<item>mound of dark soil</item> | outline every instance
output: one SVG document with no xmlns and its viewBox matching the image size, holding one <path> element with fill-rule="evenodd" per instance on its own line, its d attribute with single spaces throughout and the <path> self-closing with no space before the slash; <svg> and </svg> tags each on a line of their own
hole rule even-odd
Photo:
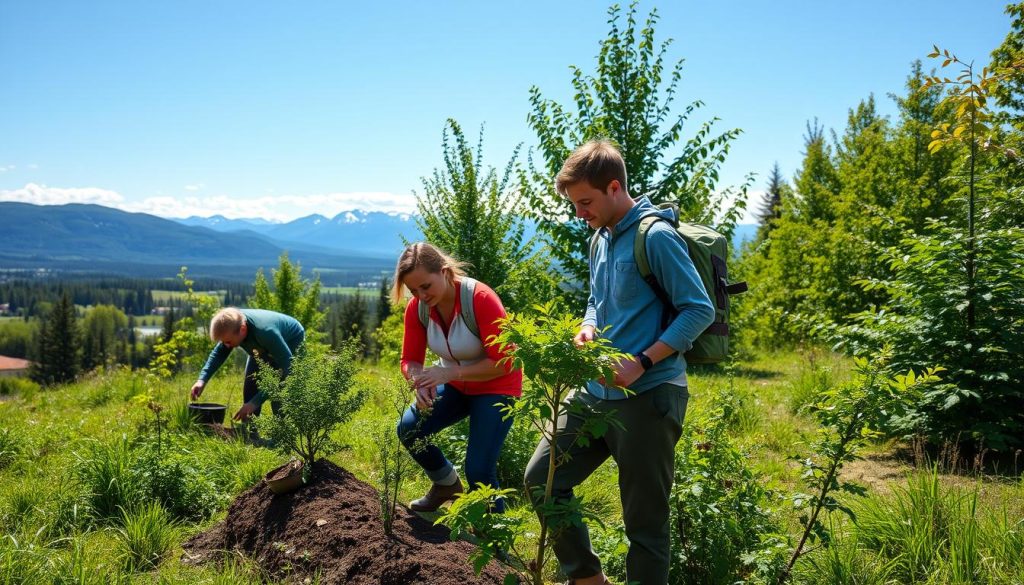
<svg viewBox="0 0 1024 585">
<path fill-rule="evenodd" d="M 253 559 L 274 577 L 299 582 L 318 573 L 323 583 L 343 583 L 351 585 L 378 585 L 501 583 L 505 572 L 492 561 L 477 577 L 467 560 L 474 546 L 462 541 L 451 542 L 446 528 L 438 527 L 400 506 L 396 511 L 392 536 L 385 535 L 379 516 L 379 505 L 375 489 L 334 464 L 324 461 L 315 466 L 313 483 L 289 494 L 275 495 L 262 483 L 241 494 L 230 507 L 226 520 L 185 542 L 183 562 L 217 562 L 226 551 L 238 551 Z"/>
</svg>

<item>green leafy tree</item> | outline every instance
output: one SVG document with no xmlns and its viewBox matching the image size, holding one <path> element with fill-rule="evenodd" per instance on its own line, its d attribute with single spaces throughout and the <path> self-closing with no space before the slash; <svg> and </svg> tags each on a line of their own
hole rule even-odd
<svg viewBox="0 0 1024 585">
<path fill-rule="evenodd" d="M 254 284 L 255 291 L 253 296 L 248 299 L 248 305 L 252 308 L 271 310 L 291 316 L 300 322 L 306 330 L 307 339 L 315 340 L 321 335 L 320 330 L 327 313 L 320 310 L 320 296 L 321 286 L 319 274 L 312 281 L 302 278 L 301 266 L 290 262 L 287 253 L 280 255 L 278 268 L 272 271 L 274 286 L 272 290 L 266 279 L 262 268 L 257 272 Z"/>
<path fill-rule="evenodd" d="M 539 87 L 531 87 L 528 123 L 537 136 L 539 160 L 530 159 L 529 170 L 521 175 L 521 187 L 528 195 L 531 209 L 551 244 L 551 254 L 573 285 L 588 283 L 588 227 L 575 218 L 571 203 L 555 191 L 553 181 L 567 156 L 579 145 L 591 139 L 608 137 L 621 148 L 629 175 L 628 191 L 634 196 L 648 196 L 653 203 L 672 202 L 678 204 L 682 219 L 712 225 L 721 217 L 716 228 L 729 235 L 746 206 L 746 190 L 752 178 L 738 189 L 718 189 L 719 170 L 726 158 L 732 141 L 741 133 L 738 128 L 715 134 L 717 118 L 703 123 L 689 139 L 682 138 L 690 116 L 704 104 L 700 101 L 692 102 L 676 115 L 673 104 L 681 79 L 683 59 L 671 66 L 665 62 L 671 40 L 655 41 L 656 10 L 652 10 L 642 27 L 637 20 L 637 3 L 633 1 L 625 15 L 617 4 L 609 9 L 610 31 L 600 43 L 595 72 L 588 74 L 578 67 L 571 66 L 574 102 L 570 108 L 543 96 Z M 585 289 L 573 297 L 580 308 L 586 297 Z"/>
<path fill-rule="evenodd" d="M 121 310 L 112 305 L 100 305 L 90 309 L 82 320 L 81 327 L 83 339 L 82 367 L 87 370 L 116 361 L 127 353 L 125 349 L 128 335 L 128 318 Z"/>
<path fill-rule="evenodd" d="M 521 368 L 529 384 L 524 385 L 523 396 L 508 408 L 505 415 L 528 421 L 550 445 L 556 445 L 564 430 L 558 428 L 559 417 L 584 414 L 577 403 L 566 404 L 570 392 L 584 385 L 588 379 L 614 378 L 614 364 L 627 356 L 611 346 L 609 340 L 599 337 L 581 347 L 575 347 L 573 338 L 580 328 L 580 319 L 557 311 L 553 302 L 534 308 L 535 315 L 511 314 L 501 322 L 502 332 L 493 340 L 508 356 L 504 361 L 516 368 Z M 496 490 L 482 486 L 462 495 L 439 521 L 453 528 L 453 533 L 471 524 L 481 543 L 471 559 L 478 571 L 499 551 L 505 551 L 519 559 L 521 566 L 531 566 L 527 579 L 536 585 L 543 585 L 543 572 L 551 532 L 570 522 L 579 522 L 590 515 L 579 500 L 559 501 L 551 496 L 555 469 L 566 461 L 561 449 L 551 448 L 548 472 L 543 493 L 528 494 L 537 504 L 541 526 L 532 560 L 515 547 L 515 540 L 525 529 L 523 517 L 514 515 L 506 516 L 490 513 L 492 499 L 512 494 L 515 490 Z M 617 424 L 615 419 L 587 413 L 586 421 L 572 439 L 583 444 L 593 438 L 602 436 L 610 425 Z"/>
<path fill-rule="evenodd" d="M 33 366 L 32 377 L 41 384 L 48 385 L 66 383 L 74 380 L 80 372 L 81 361 L 80 335 L 75 307 L 67 293 L 64 293 L 53 307 L 40 329 L 37 359 Z"/>
<path fill-rule="evenodd" d="M 992 53 L 991 69 L 1002 73 L 992 88 L 992 95 L 998 105 L 1002 110 L 1000 116 L 1010 122 L 1018 132 L 1024 131 L 1024 2 L 1010 3 L 1006 8 L 1006 12 L 1011 18 L 1011 29 L 1003 41 Z"/>
<path fill-rule="evenodd" d="M 953 174 L 955 164 L 963 148 L 947 148 L 938 153 L 929 153 L 928 147 L 933 129 L 949 115 L 949 107 L 942 102 L 943 92 L 940 86 L 925 87 L 926 80 L 921 61 L 916 60 L 905 84 L 906 93 L 902 96 L 890 95 L 899 110 L 899 121 L 893 131 L 891 152 L 892 168 L 896 170 L 895 184 L 892 190 L 897 199 L 890 213 L 896 222 L 915 231 L 922 231 L 928 218 L 944 216 L 949 212 L 949 205 L 958 187 L 946 179 Z"/>
<path fill-rule="evenodd" d="M 365 400 L 366 391 L 356 385 L 355 377 L 358 369 L 358 348 L 353 344 L 344 345 L 339 352 L 331 352 L 324 345 L 307 343 L 302 346 L 292 362 L 290 373 L 283 381 L 279 371 L 265 363 L 261 363 L 258 375 L 258 388 L 267 394 L 269 400 L 280 404 L 273 416 L 258 417 L 256 423 L 261 434 L 269 439 L 281 452 L 299 457 L 310 470 L 319 458 L 340 448 L 331 432 L 352 417 Z"/>
<path fill-rule="evenodd" d="M 177 321 L 171 336 L 153 347 L 153 356 L 150 362 L 150 369 L 156 375 L 163 378 L 172 377 L 175 373 L 185 370 L 192 372 L 199 370 L 213 347 L 213 343 L 209 336 L 209 323 L 219 307 L 217 296 L 194 292 L 194 281 L 187 276 L 187 267 L 182 267 L 178 277 L 185 291 L 185 303 L 193 308 L 193 316 L 184 316 Z"/>
<path fill-rule="evenodd" d="M 535 302 L 551 298 L 556 289 L 546 257 L 534 240 L 526 237 L 525 200 L 511 183 L 518 156 L 518 146 L 500 176 L 495 168 L 483 166 L 483 130 L 474 151 L 458 123 L 449 118 L 443 132 L 442 144 L 444 168 L 435 170 L 431 177 L 423 179 L 423 194 L 416 194 L 418 213 L 416 221 L 425 239 L 469 265 L 469 275 L 493 287 L 509 310 L 522 310 Z"/>
<path fill-rule="evenodd" d="M 817 220 L 831 222 L 835 216 L 833 204 L 840 191 L 839 178 L 832 157 L 832 151 L 825 139 L 824 130 L 815 118 L 813 125 L 808 121 L 804 142 L 805 149 L 803 162 L 795 180 L 795 188 L 798 199 L 796 210 L 806 222 Z"/>
<path fill-rule="evenodd" d="M 958 176 L 961 189 L 948 205 L 953 214 L 928 221 L 921 232 L 906 231 L 901 242 L 887 251 L 886 258 L 893 271 L 891 278 L 863 281 L 865 289 L 882 288 L 891 299 L 881 310 L 861 313 L 856 323 L 839 331 L 853 353 L 870 354 L 892 339 L 899 339 L 892 356 L 893 368 L 906 369 L 936 364 L 949 370 L 943 381 L 924 392 L 906 415 L 893 421 L 893 432 L 923 434 L 932 441 L 962 441 L 966 448 L 1012 451 L 1024 445 L 1024 367 L 1017 356 L 1024 354 L 1024 273 L 1019 269 L 1024 261 L 1024 229 L 1020 220 L 1020 186 L 1004 190 L 991 176 L 1003 167 L 988 160 L 1003 156 L 986 102 L 995 81 L 985 69 L 979 77 L 970 66 L 948 52 L 936 49 L 931 57 L 943 59 L 942 68 L 956 63 L 962 70 L 956 81 L 929 75 L 926 86 L 951 86 L 945 99 L 951 119 L 935 128 L 929 149 L 935 153 L 954 148 L 961 153 Z"/>
</svg>

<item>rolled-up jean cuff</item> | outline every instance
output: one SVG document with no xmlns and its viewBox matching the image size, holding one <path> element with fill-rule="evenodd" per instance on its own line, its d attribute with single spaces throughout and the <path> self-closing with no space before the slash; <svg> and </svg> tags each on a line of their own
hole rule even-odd
<svg viewBox="0 0 1024 585">
<path fill-rule="evenodd" d="M 434 471 L 424 470 L 429 479 L 435 483 L 444 479 L 450 475 L 454 468 L 453 464 L 447 461 L 446 464 L 441 468 Z"/>
</svg>

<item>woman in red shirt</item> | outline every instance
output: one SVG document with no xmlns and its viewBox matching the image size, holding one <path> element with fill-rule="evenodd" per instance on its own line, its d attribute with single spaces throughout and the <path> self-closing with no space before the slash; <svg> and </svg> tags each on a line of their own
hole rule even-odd
<svg viewBox="0 0 1024 585">
<path fill-rule="evenodd" d="M 429 439 L 435 434 L 469 416 L 470 426 L 464 470 L 471 488 L 479 483 L 497 488 L 497 459 L 513 420 L 504 416 L 504 411 L 522 392 L 522 372 L 498 363 L 505 355 L 484 341 L 499 333 L 496 321 L 506 315 L 500 299 L 489 286 L 466 276 L 462 264 L 428 243 L 416 243 L 407 247 L 398 260 L 394 277 L 393 300 L 400 303 L 407 288 L 413 297 L 406 306 L 401 371 L 415 390 L 415 401 L 402 416 L 397 429 L 401 441 L 433 482 L 426 495 L 410 503 L 415 511 L 433 511 L 463 491 L 462 483 L 453 465 Z M 423 366 L 427 347 L 441 359 L 430 367 Z M 500 512 L 504 504 L 498 501 L 497 506 Z"/>
</svg>

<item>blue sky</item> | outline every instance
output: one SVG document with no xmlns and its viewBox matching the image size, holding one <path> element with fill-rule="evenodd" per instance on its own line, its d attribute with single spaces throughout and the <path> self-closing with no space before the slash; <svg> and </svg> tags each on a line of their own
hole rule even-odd
<svg viewBox="0 0 1024 585">
<path fill-rule="evenodd" d="M 445 119 L 455 117 L 472 136 L 485 123 L 485 162 L 503 168 L 516 144 L 535 144 L 526 122 L 529 88 L 536 84 L 546 96 L 568 104 L 571 63 L 592 71 L 599 40 L 607 33 L 607 4 L 599 2 L 377 2 L 95 1 L 0 0 L 0 200 L 44 203 L 91 202 L 171 217 L 220 213 L 232 217 L 261 216 L 284 221 L 312 213 L 332 215 L 348 209 L 411 211 L 421 178 L 441 164 L 440 138 Z M 788 178 L 799 167 L 806 120 L 817 117 L 826 128 L 842 129 L 848 109 L 874 92 L 882 114 L 894 113 L 888 92 L 901 92 L 912 60 L 925 57 L 934 42 L 982 64 L 1010 29 L 1002 1 L 913 1 L 645 2 L 639 4 L 642 16 L 656 6 L 661 18 L 656 30 L 659 39 L 674 38 L 669 58 L 686 58 L 677 108 L 699 98 L 706 104 L 687 134 L 709 116 L 721 117 L 720 128 L 743 128 L 723 171 L 723 185 L 739 183 L 748 171 L 758 172 L 758 189 L 775 160 Z"/>
</svg>

